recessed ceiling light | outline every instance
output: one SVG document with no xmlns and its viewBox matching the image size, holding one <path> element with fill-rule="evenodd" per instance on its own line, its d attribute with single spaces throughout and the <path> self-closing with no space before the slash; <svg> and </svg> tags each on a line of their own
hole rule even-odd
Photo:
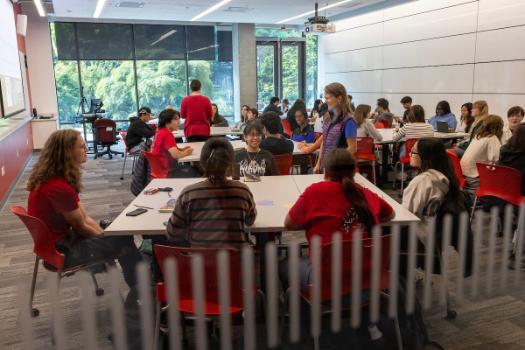
<svg viewBox="0 0 525 350">
<path fill-rule="evenodd" d="M 228 3 L 232 1 L 230 0 L 223 0 L 218 3 L 212 6 L 198 15 L 192 18 L 191 21 L 195 21 L 201 18 L 214 11 Z"/>
<path fill-rule="evenodd" d="M 288 18 L 277 22 L 277 24 L 281 24 L 284 23 L 308 16 L 315 13 L 315 10 L 312 10 L 293 17 Z M 342 5 L 342 4 L 350 2 L 355 0 L 343 0 L 330 5 L 328 5 L 318 9 L 318 11 L 322 11 L 325 10 Z"/>
<path fill-rule="evenodd" d="M 98 0 L 96 6 L 95 11 L 93 15 L 94 18 L 99 18 L 100 15 L 103 9 L 106 2 L 106 0 Z"/>
</svg>

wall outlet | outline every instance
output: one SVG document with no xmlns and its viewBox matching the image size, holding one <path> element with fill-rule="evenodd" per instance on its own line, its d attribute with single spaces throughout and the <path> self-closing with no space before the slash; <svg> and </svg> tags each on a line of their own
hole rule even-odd
<svg viewBox="0 0 525 350">
<path fill-rule="evenodd" d="M 5 166 L 2 166 L 1 169 L 1 175 L 2 177 L 5 176 Z"/>
</svg>

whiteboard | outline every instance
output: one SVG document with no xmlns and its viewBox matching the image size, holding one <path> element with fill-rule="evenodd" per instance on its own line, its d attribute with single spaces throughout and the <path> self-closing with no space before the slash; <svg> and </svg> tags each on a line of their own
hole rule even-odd
<svg viewBox="0 0 525 350">
<path fill-rule="evenodd" d="M 2 108 L 2 116 L 8 116 L 25 109 L 24 93 L 23 88 L 20 59 L 17 42 L 15 19 L 13 8 L 10 0 L 0 0 L 0 46 L 1 50 L 0 61 L 0 84 Z"/>
</svg>

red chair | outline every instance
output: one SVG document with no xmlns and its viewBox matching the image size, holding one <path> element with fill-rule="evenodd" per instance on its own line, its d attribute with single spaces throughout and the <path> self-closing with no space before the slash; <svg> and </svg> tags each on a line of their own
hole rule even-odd
<svg viewBox="0 0 525 350">
<path fill-rule="evenodd" d="M 220 315 L 219 282 L 216 256 L 217 258 L 218 249 L 210 248 L 199 248 L 183 247 L 159 245 L 155 245 L 153 249 L 165 281 L 166 277 L 164 269 L 165 260 L 173 258 L 177 261 L 179 298 L 177 308 L 182 314 L 194 315 L 196 313 L 192 290 L 192 266 L 191 261 L 193 255 L 198 254 L 203 257 L 204 264 L 205 289 L 204 312 L 205 316 L 216 317 Z M 221 249 L 229 252 L 230 299 L 229 314 L 234 315 L 244 312 L 241 266 L 241 258 L 239 250 L 229 249 Z M 160 303 L 168 303 L 166 287 L 162 281 L 156 284 L 157 313 L 156 334 L 158 334 L 160 317 Z"/>
<path fill-rule="evenodd" d="M 287 134 L 291 137 L 293 133 L 293 131 L 289 122 L 287 119 L 285 119 L 281 120 L 281 121 L 283 129 L 283 132 Z"/>
<path fill-rule="evenodd" d="M 476 193 L 470 219 L 473 217 L 477 202 L 479 197 L 490 196 L 496 197 L 513 205 L 518 206 L 525 202 L 525 197 L 521 195 L 521 173 L 516 169 L 504 166 L 485 163 L 477 163 L 476 166 L 478 171 L 480 183 Z"/>
<path fill-rule="evenodd" d="M 124 154 L 124 160 L 121 175 L 120 180 L 124 180 L 124 173 L 126 162 L 128 156 L 132 157 L 132 174 L 133 176 L 135 162 L 136 158 L 140 153 L 140 151 L 131 153 L 126 143 L 127 131 L 125 130 L 120 130 L 119 133 L 120 136 L 126 145 L 125 151 Z"/>
<path fill-rule="evenodd" d="M 372 169 L 372 173 L 373 183 L 376 184 L 376 160 L 374 139 L 370 137 L 357 137 L 357 150 L 354 156 L 361 163 L 366 162 L 371 163 Z"/>
<path fill-rule="evenodd" d="M 146 159 L 150 168 L 151 172 L 150 173 L 150 177 L 153 179 L 164 178 L 168 178 L 169 172 L 169 170 L 164 168 L 164 167 L 161 161 L 161 157 L 162 156 L 153 154 L 153 153 L 142 151 L 142 153 Z"/>
<path fill-rule="evenodd" d="M 375 122 L 374 125 L 376 129 L 383 129 L 387 128 L 383 122 L 377 121 L 379 122 Z"/>
<path fill-rule="evenodd" d="M 34 246 L 33 250 L 36 256 L 33 273 L 30 294 L 30 305 L 32 317 L 39 316 L 39 310 L 33 307 L 33 302 L 36 283 L 40 260 L 42 260 L 44 268 L 52 272 L 56 272 L 59 282 L 61 278 L 73 275 L 77 271 L 83 270 L 105 263 L 105 261 L 99 261 L 88 264 L 79 265 L 70 267 L 64 267 L 64 255 L 56 250 L 54 239 L 47 225 L 39 219 L 28 214 L 25 209 L 19 206 L 15 206 L 11 208 L 11 212 L 17 216 L 24 224 L 30 233 L 34 242 Z M 104 290 L 98 286 L 95 276 L 91 273 L 92 278 L 96 289 L 96 295 L 100 296 L 104 294 Z"/>
<path fill-rule="evenodd" d="M 459 157 L 457 155 L 452 149 L 447 149 L 446 151 L 447 155 L 450 160 L 454 170 L 454 172 L 461 188 L 464 188 L 465 184 L 465 179 L 462 170 Z"/>
<path fill-rule="evenodd" d="M 398 172 L 397 171 L 397 165 L 400 164 L 401 166 L 401 193 L 402 193 L 404 186 L 404 177 L 405 179 L 404 169 L 405 165 L 410 165 L 410 153 L 412 148 L 418 140 L 419 139 L 407 139 L 405 142 L 405 153 L 395 165 L 395 174 L 393 187 L 395 188 L 396 180 Z"/>
<path fill-rule="evenodd" d="M 279 175 L 290 175 L 290 170 L 292 166 L 293 159 L 293 155 L 291 154 L 284 154 L 282 155 L 274 155 L 275 162 L 279 172 Z"/>
<path fill-rule="evenodd" d="M 119 138 L 117 137 L 116 122 L 110 119 L 99 119 L 94 122 L 93 126 L 95 150 L 95 159 L 106 154 L 107 154 L 111 160 L 113 154 L 119 154 L 124 156 L 124 152 L 115 151 L 111 149 L 111 145 L 117 145 Z M 105 151 L 99 152 L 98 150 L 98 146 L 106 147 Z"/>
</svg>

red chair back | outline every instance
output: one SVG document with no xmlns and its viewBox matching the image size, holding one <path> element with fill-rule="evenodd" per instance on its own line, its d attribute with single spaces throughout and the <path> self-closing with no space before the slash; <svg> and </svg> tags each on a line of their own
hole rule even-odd
<svg viewBox="0 0 525 350">
<path fill-rule="evenodd" d="M 376 129 L 382 129 L 387 128 L 383 122 L 377 121 L 379 122 L 375 122 L 374 125 Z"/>
<path fill-rule="evenodd" d="M 499 198 L 516 206 L 521 205 L 524 201 L 525 198 L 521 196 L 521 173 L 516 169 L 504 166 L 488 164 L 489 163 L 478 163 L 476 164 L 479 176 L 480 185 L 476 193 L 476 197 L 493 196 Z"/>
<path fill-rule="evenodd" d="M 106 145 L 109 144 L 113 144 L 117 142 L 116 134 L 117 134 L 115 121 L 108 119 L 98 119 L 93 124 L 94 128 L 96 141 L 98 144 L 102 144 Z"/>
<path fill-rule="evenodd" d="M 333 243 L 328 243 L 321 246 L 321 274 L 322 278 L 321 289 L 321 301 L 332 300 L 332 249 Z M 352 241 L 348 240 L 342 242 L 342 295 L 349 295 L 352 291 L 352 270 L 353 266 L 352 255 Z M 370 237 L 362 240 L 361 280 L 361 289 L 370 289 L 372 284 L 371 278 L 372 264 L 372 253 L 373 241 Z M 381 236 L 381 253 L 380 278 L 379 289 L 388 289 L 389 285 L 389 273 L 388 268 L 390 260 L 390 236 Z"/>
<path fill-rule="evenodd" d="M 275 162 L 279 172 L 279 175 L 290 175 L 290 170 L 292 165 L 293 159 L 293 155 L 291 154 L 284 154 L 282 155 L 274 155 Z"/>
<path fill-rule="evenodd" d="M 446 151 L 447 155 L 450 160 L 454 170 L 455 176 L 456 176 L 461 188 L 464 188 L 466 182 L 464 176 L 462 172 L 462 170 L 459 157 L 457 155 L 452 149 L 447 149 Z"/>
<path fill-rule="evenodd" d="M 167 178 L 168 176 L 168 169 L 165 169 L 164 166 L 161 161 L 161 157 L 160 155 L 156 155 L 152 153 L 143 151 L 142 153 L 145 157 L 148 162 L 151 172 L 151 178 Z"/>
<path fill-rule="evenodd" d="M 375 161 L 376 157 L 374 152 L 375 148 L 374 139 L 370 137 L 358 137 L 357 140 L 357 150 L 355 156 L 355 158 L 360 160 Z"/>
<path fill-rule="evenodd" d="M 283 129 L 283 132 L 289 135 L 290 136 L 292 136 L 293 132 L 293 131 L 289 122 L 287 119 L 285 119 L 281 120 L 281 121 Z"/>
<path fill-rule="evenodd" d="M 41 259 L 48 264 L 49 264 L 60 270 L 64 267 L 64 255 L 56 250 L 55 243 L 53 236 L 48 227 L 44 222 L 39 219 L 28 214 L 25 209 L 19 206 L 15 206 L 11 208 L 11 212 L 17 216 L 25 225 L 32 237 L 34 244 L 34 253 Z"/>
<path fill-rule="evenodd" d="M 179 296 L 179 307 L 180 311 L 188 313 L 194 313 L 194 303 L 192 289 L 192 256 L 198 254 L 202 256 L 204 263 L 205 289 L 205 311 L 206 315 L 216 315 L 220 314 L 219 300 L 219 284 L 217 254 L 220 250 L 212 248 L 197 248 L 155 245 L 154 252 L 165 280 L 164 262 L 169 258 L 173 258 L 177 261 Z M 230 313 L 242 311 L 243 307 L 243 297 L 240 250 L 231 249 L 222 249 L 229 253 L 230 296 Z M 165 288 L 163 282 L 157 285 L 157 298 L 161 301 L 167 301 Z"/>
<path fill-rule="evenodd" d="M 400 160 L 401 163 L 408 164 L 410 163 L 410 154 L 411 150 L 415 144 L 418 140 L 419 139 L 407 139 L 405 142 L 405 154 Z"/>
</svg>

